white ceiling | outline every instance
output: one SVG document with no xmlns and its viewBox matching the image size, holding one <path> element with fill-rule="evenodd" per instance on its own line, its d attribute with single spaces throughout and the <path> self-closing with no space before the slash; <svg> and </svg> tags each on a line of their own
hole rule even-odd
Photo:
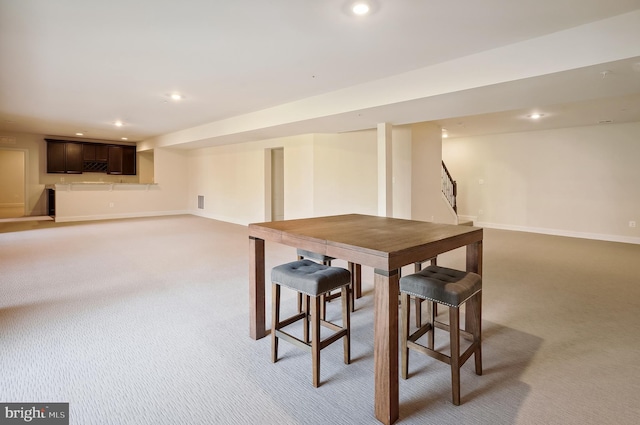
<svg viewBox="0 0 640 425">
<path fill-rule="evenodd" d="M 349 15 L 346 0 L 117 0 L 102 1 L 52 0 L 0 0 L 0 133 L 24 132 L 69 137 L 82 130 L 86 139 L 139 141 L 212 123 L 224 124 L 235 118 L 306 99 L 312 106 L 314 99 L 364 84 L 379 81 L 584 25 L 640 10 L 640 0 L 539 0 L 533 3 L 508 0 L 374 0 L 374 14 L 365 18 Z M 224 137 L 200 137 L 181 147 L 196 147 L 304 133 L 360 130 L 385 121 L 395 125 L 431 120 L 447 128 L 451 137 L 533 129 L 595 124 L 601 121 L 640 121 L 640 50 L 633 57 L 548 74 L 403 101 L 393 101 L 349 109 L 348 113 L 316 113 L 313 119 L 292 120 L 286 125 L 263 125 L 252 131 L 225 131 Z M 546 115 L 535 124 L 523 118 L 537 108 Z M 177 103 L 167 97 L 176 90 L 186 97 Z M 576 55 L 585 49 L 584 40 L 576 40 Z M 119 119 L 126 124 L 119 129 L 112 124 Z M 473 74 L 476 69 L 462 69 L 462 73 Z"/>
</svg>

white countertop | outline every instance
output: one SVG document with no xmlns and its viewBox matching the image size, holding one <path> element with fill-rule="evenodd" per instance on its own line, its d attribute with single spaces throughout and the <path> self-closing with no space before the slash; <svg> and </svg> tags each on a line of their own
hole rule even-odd
<svg viewBox="0 0 640 425">
<path fill-rule="evenodd" d="M 137 190 L 148 190 L 150 187 L 157 186 L 157 183 L 131 183 L 121 182 L 123 183 L 115 182 L 70 182 L 68 183 L 58 183 L 51 185 L 46 185 L 45 189 L 53 189 L 62 191 L 83 190 L 116 190 L 120 189 Z"/>
</svg>

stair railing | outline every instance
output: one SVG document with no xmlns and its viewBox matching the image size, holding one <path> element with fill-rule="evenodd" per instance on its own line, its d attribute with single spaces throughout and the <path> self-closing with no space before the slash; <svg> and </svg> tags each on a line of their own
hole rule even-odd
<svg viewBox="0 0 640 425">
<path fill-rule="evenodd" d="M 454 181 L 445 164 L 442 162 L 441 176 L 442 184 L 442 192 L 445 196 L 449 202 L 454 211 L 457 213 L 457 204 L 456 200 L 457 192 L 457 185 L 456 181 Z"/>
</svg>

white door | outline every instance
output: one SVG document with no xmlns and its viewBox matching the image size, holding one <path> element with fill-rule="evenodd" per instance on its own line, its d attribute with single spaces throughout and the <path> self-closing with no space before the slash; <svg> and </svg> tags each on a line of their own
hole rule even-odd
<svg viewBox="0 0 640 425">
<path fill-rule="evenodd" d="M 25 213 L 25 151 L 6 149 L 0 149 L 0 218 L 10 218 L 23 217 Z"/>
</svg>

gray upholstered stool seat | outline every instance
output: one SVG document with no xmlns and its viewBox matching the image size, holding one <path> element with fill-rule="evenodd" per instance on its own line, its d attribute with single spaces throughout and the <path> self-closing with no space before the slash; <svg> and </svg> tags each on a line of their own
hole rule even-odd
<svg viewBox="0 0 640 425">
<path fill-rule="evenodd" d="M 281 338 L 301 348 L 312 351 L 313 386 L 319 386 L 320 368 L 320 350 L 343 337 L 345 365 L 350 363 L 350 321 L 349 302 L 350 292 L 348 288 L 351 281 L 351 275 L 349 271 L 342 268 L 323 265 L 310 260 L 304 259 L 274 267 L 271 274 L 273 291 L 272 302 L 272 362 L 277 362 L 278 340 Z M 341 289 L 342 311 L 342 326 L 325 320 L 320 317 L 321 296 L 339 288 Z M 303 308 L 296 314 L 283 320 L 280 319 L 280 301 L 281 285 L 296 291 L 304 297 Z M 300 320 L 303 320 L 303 339 L 298 338 L 281 329 Z M 333 330 L 333 334 L 322 340 L 320 338 L 320 329 L 321 325 Z M 309 325 L 311 325 L 311 338 L 309 338 Z"/>
<path fill-rule="evenodd" d="M 350 289 L 351 293 L 350 304 L 350 308 L 352 312 L 355 310 L 355 299 L 361 297 L 361 265 L 349 262 L 348 267 L 351 274 L 351 280 Z M 331 266 L 332 262 L 335 258 L 311 251 L 298 248 L 297 253 L 298 260 L 306 259 L 310 259 L 325 265 Z M 340 292 L 332 293 L 330 292 L 323 296 L 321 304 L 321 315 L 322 319 L 326 319 L 326 302 L 330 301 L 340 296 Z M 302 311 L 302 298 L 299 294 L 298 301 L 298 307 L 299 311 Z"/>
<path fill-rule="evenodd" d="M 408 379 L 408 365 L 409 349 L 423 353 L 450 365 L 452 377 L 452 398 L 455 405 L 460 405 L 460 368 L 473 354 L 475 358 L 475 373 L 482 375 L 481 350 L 481 302 L 482 280 L 479 274 L 431 265 L 417 273 L 400 278 L 400 286 L 402 310 L 401 316 L 402 328 L 401 366 L 403 379 Z M 429 320 L 412 333 L 409 332 L 410 296 L 430 301 Z M 436 328 L 443 329 L 449 332 L 450 340 L 450 356 L 434 350 L 434 334 Z M 449 324 L 437 321 L 435 315 L 435 307 L 434 303 L 449 306 Z M 460 327 L 459 308 L 464 304 L 467 328 L 464 332 Z M 470 346 L 460 355 L 460 335 L 471 340 Z M 427 335 L 427 342 L 426 346 L 417 342 L 423 335 Z"/>
<path fill-rule="evenodd" d="M 414 274 L 402 278 L 400 282 L 400 290 L 414 296 L 450 306 L 457 307 L 476 293 L 481 290 L 482 286 L 481 277 L 474 273 L 465 272 L 448 268 L 436 266 L 430 266 Z"/>
<path fill-rule="evenodd" d="M 348 270 L 342 268 L 326 266 L 309 260 L 299 260 L 272 268 L 271 281 L 310 296 L 317 296 L 349 284 L 350 282 L 350 275 Z"/>
</svg>

